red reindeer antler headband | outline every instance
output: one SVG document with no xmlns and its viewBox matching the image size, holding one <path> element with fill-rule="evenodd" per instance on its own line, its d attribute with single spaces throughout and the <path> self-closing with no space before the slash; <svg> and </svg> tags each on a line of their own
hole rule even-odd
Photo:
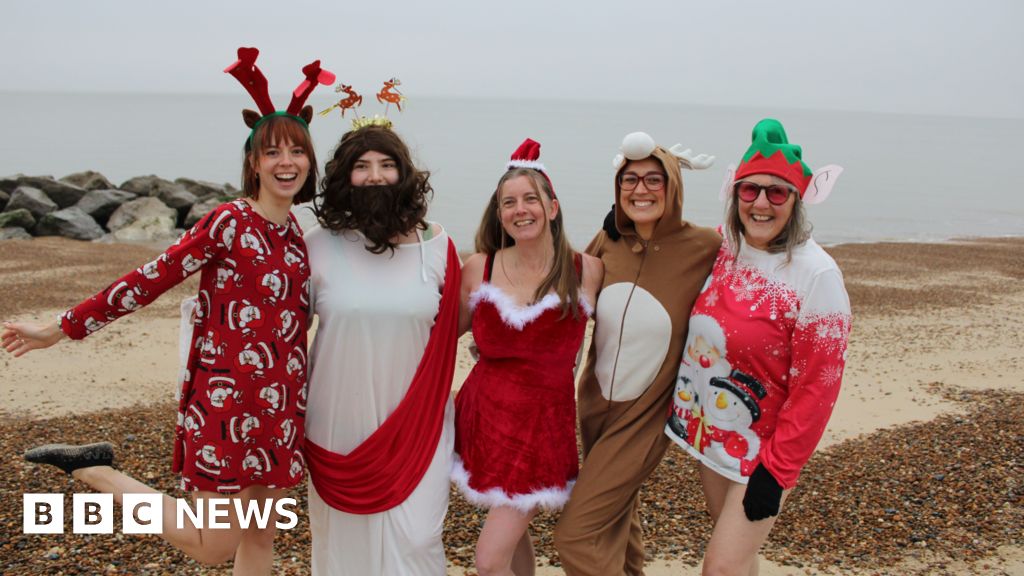
<svg viewBox="0 0 1024 576">
<path fill-rule="evenodd" d="M 237 79 L 252 97 L 259 110 L 259 114 L 250 110 L 243 110 L 243 117 L 247 125 L 251 128 L 250 139 L 260 124 L 269 117 L 284 115 L 295 119 L 308 129 L 308 125 L 312 118 L 312 108 L 304 105 L 308 97 L 318 84 L 331 85 L 335 80 L 335 74 L 321 68 L 319 59 L 302 68 L 305 78 L 293 92 L 291 101 L 285 111 L 277 111 L 270 99 L 267 80 L 255 63 L 260 50 L 250 47 L 240 47 L 237 52 L 238 60 L 223 70 Z"/>
</svg>

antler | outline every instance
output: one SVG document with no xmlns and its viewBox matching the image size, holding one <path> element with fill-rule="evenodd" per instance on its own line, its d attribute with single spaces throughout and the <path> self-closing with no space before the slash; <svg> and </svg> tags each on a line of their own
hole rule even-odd
<svg viewBox="0 0 1024 576">
<path fill-rule="evenodd" d="M 238 60 L 226 68 L 224 72 L 229 73 L 239 81 L 252 97 L 260 111 L 263 115 L 272 114 L 275 110 L 269 95 L 267 80 L 254 63 L 260 51 L 255 48 L 240 47 L 237 52 Z"/>
<path fill-rule="evenodd" d="M 694 155 L 691 149 L 682 149 L 682 144 L 677 144 L 668 149 L 671 153 L 681 160 L 683 165 L 688 168 L 693 170 L 700 169 L 705 169 L 711 166 L 715 160 L 715 156 L 703 154 Z"/>
<path fill-rule="evenodd" d="M 305 76 L 305 80 L 293 91 L 292 99 L 286 111 L 290 114 L 297 115 L 301 110 L 306 100 L 318 84 L 329 85 L 335 82 L 336 77 L 335 74 L 321 68 L 319 59 L 305 66 L 302 70 Z"/>
</svg>

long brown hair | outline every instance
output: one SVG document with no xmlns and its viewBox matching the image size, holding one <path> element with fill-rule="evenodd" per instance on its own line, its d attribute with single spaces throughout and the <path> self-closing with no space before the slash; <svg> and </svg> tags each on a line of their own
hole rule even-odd
<svg viewBox="0 0 1024 576">
<path fill-rule="evenodd" d="M 576 253 L 571 247 L 564 233 L 562 210 L 559 209 L 554 219 L 548 221 L 552 236 L 554 252 L 552 267 L 534 294 L 533 301 L 537 302 L 553 290 L 559 296 L 563 318 L 570 314 L 575 319 L 579 319 L 579 301 L 580 279 L 575 266 Z M 499 213 L 499 198 L 503 185 L 508 181 L 521 176 L 526 177 L 535 191 L 547 196 L 549 202 L 555 199 L 553 191 L 547 178 L 537 170 L 530 168 L 513 168 L 502 176 L 484 211 L 475 241 L 476 252 L 488 254 L 491 258 L 501 249 L 515 245 L 515 241 L 505 230 L 501 223 Z"/>
<path fill-rule="evenodd" d="M 433 192 L 429 180 L 430 172 L 416 169 L 408 148 L 398 135 L 389 129 L 378 126 L 369 126 L 344 133 L 325 169 L 325 176 L 321 184 L 321 191 L 314 200 L 314 212 L 322 227 L 337 231 L 348 229 L 361 231 L 369 242 L 367 250 L 378 255 L 389 249 L 393 252 L 397 244 L 393 239 L 397 236 L 408 233 L 417 228 L 425 231 L 428 227 L 425 220 L 429 198 Z M 398 182 L 393 185 L 353 187 L 351 183 L 351 174 L 356 161 L 368 151 L 375 151 L 386 155 L 395 160 L 399 174 Z M 354 204 L 360 206 L 360 210 L 351 210 Z"/>
<path fill-rule="evenodd" d="M 286 141 L 303 148 L 310 162 L 310 170 L 302 187 L 292 200 L 293 205 L 311 201 L 316 193 L 316 184 L 319 176 L 314 148 L 308 130 L 297 121 L 286 116 L 273 116 L 263 121 L 247 143 L 242 175 L 242 196 L 258 200 L 260 183 L 258 173 L 255 168 L 256 163 L 266 149 L 274 145 L 282 146 Z"/>
</svg>

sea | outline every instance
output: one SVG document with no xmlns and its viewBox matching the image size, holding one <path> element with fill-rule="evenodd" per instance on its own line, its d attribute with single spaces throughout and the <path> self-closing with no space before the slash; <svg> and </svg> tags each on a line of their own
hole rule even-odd
<svg viewBox="0 0 1024 576">
<path fill-rule="evenodd" d="M 418 166 L 429 171 L 434 193 L 428 218 L 443 224 L 461 249 L 469 251 L 484 208 L 510 154 L 526 136 L 542 143 L 541 155 L 560 200 L 570 241 L 581 248 L 594 236 L 613 201 L 613 159 L 625 133 L 644 130 L 665 147 L 675 144 L 717 157 L 710 169 L 684 172 L 684 218 L 703 226 L 719 225 L 725 207 L 719 199 L 726 167 L 737 163 L 749 144 L 752 126 L 764 116 L 783 122 L 792 142 L 803 146 L 804 159 L 812 169 L 832 163 L 845 169 L 827 202 L 808 207 L 816 239 L 823 244 L 884 241 L 940 241 L 958 237 L 1024 235 L 1024 183 L 1020 168 L 1024 155 L 1024 119 L 943 116 L 852 111 L 732 107 L 669 103 L 510 99 L 500 100 L 421 97 L 409 93 L 401 113 L 392 105 L 387 113 L 411 149 Z M 248 133 L 240 109 L 253 106 L 246 94 L 0 93 L 0 177 L 17 174 L 62 176 L 84 170 L 97 170 L 117 186 L 134 176 L 154 174 L 167 179 L 182 177 L 239 185 L 243 143 Z M 351 121 L 336 110 L 327 116 L 315 116 L 311 127 L 320 169 Z M 318 112 L 335 101 L 333 92 L 323 91 L 309 100 Z M 385 109 L 367 94 L 360 114 L 383 114 Z M 311 213 L 299 207 L 301 222 L 313 223 Z M 286 103 L 289 95 L 275 95 L 274 102 Z"/>
</svg>

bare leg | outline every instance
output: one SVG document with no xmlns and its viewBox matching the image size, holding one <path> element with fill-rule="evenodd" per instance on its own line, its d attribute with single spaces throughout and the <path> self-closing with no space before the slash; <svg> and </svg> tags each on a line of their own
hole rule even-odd
<svg viewBox="0 0 1024 576">
<path fill-rule="evenodd" d="M 235 557 L 245 532 L 266 532 L 257 529 L 253 521 L 246 531 L 241 528 L 233 506 L 227 520 L 231 527 L 221 529 L 195 528 L 187 518 L 180 530 L 176 524 L 176 500 L 163 493 L 164 510 L 162 539 L 197 561 L 211 565 L 222 564 Z M 160 494 L 156 490 L 108 466 L 95 466 L 74 470 L 72 476 L 99 492 L 112 494 L 116 502 L 122 503 L 124 494 Z M 284 490 L 273 490 L 260 486 L 251 486 L 232 496 L 243 501 L 245 506 L 251 498 L 280 498 L 284 496 Z M 261 557 L 266 567 L 257 567 L 247 558 L 248 571 L 235 573 L 258 574 L 270 574 L 272 558 L 272 549 L 269 555 L 265 553 Z M 199 499 L 224 498 L 228 496 L 212 492 L 192 492 L 193 502 Z M 261 538 L 255 535 L 249 537 L 261 543 L 268 537 L 263 533 Z M 272 543 L 273 527 L 272 521 L 266 530 L 271 531 L 270 539 Z"/>
<path fill-rule="evenodd" d="M 265 528 L 261 529 L 254 524 L 250 524 L 249 528 L 242 531 L 241 540 L 235 552 L 233 568 L 233 574 L 237 576 L 250 575 L 269 576 L 272 572 L 274 555 L 273 546 L 277 531 L 275 523 L 279 520 L 276 512 L 272 512 Z M 253 486 L 248 498 L 258 501 L 262 511 L 264 502 L 271 500 L 269 505 L 273 510 L 273 501 L 281 497 L 283 491 L 260 486 Z"/>
<path fill-rule="evenodd" d="M 511 567 L 513 573 L 517 576 L 533 576 L 535 573 L 536 563 L 534 551 L 529 531 L 528 527 L 520 539 L 512 558 Z"/>
<path fill-rule="evenodd" d="M 705 553 L 702 576 L 756 576 L 759 570 L 757 554 L 768 535 L 778 516 L 754 522 L 748 521 L 743 509 L 742 502 L 746 486 L 729 480 L 701 465 L 701 477 L 709 510 L 715 523 L 711 538 Z M 788 494 L 788 490 L 783 493 L 783 504 Z"/>
<path fill-rule="evenodd" d="M 476 550 L 476 567 L 480 576 L 528 576 L 533 574 L 532 544 L 526 543 L 529 548 L 529 572 L 521 573 L 512 569 L 513 561 L 516 560 L 517 567 L 528 560 L 515 557 L 522 546 L 521 542 L 524 537 L 528 538 L 527 531 L 530 522 L 536 511 L 525 514 L 516 509 L 508 507 L 494 507 L 489 511 L 479 538 Z"/>
</svg>

